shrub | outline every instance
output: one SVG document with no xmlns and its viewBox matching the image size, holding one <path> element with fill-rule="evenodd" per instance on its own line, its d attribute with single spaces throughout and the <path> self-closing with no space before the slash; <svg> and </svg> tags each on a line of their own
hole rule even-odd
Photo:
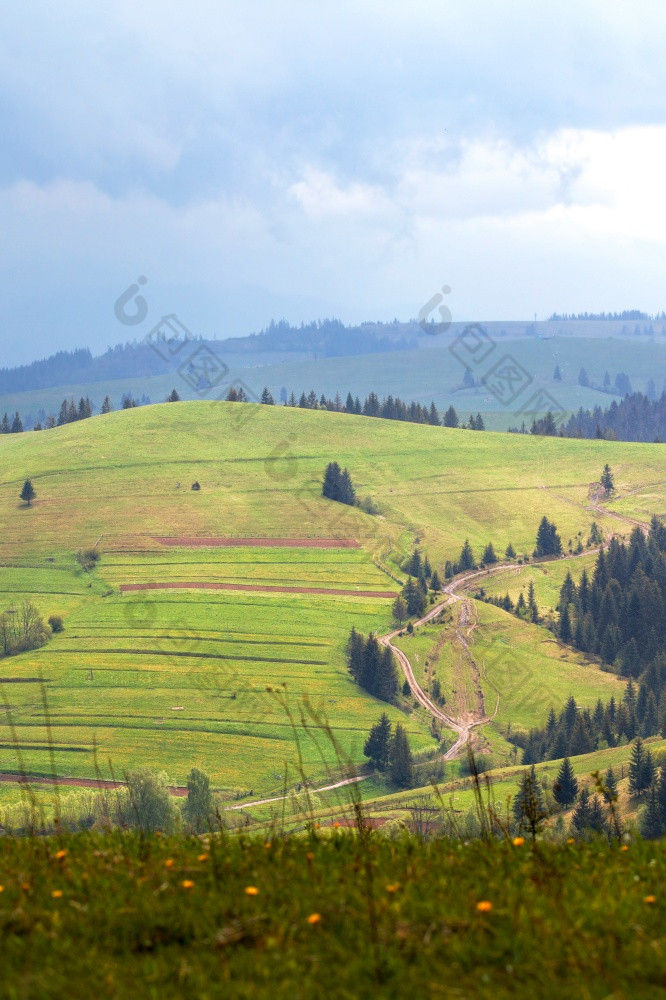
<svg viewBox="0 0 666 1000">
<path fill-rule="evenodd" d="M 63 618 L 58 615 L 53 615 L 48 618 L 48 623 L 50 626 L 53 633 L 58 633 L 64 630 Z"/>
</svg>

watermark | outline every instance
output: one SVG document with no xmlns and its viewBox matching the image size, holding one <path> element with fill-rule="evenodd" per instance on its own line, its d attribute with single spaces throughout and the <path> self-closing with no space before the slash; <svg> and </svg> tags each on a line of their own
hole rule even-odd
<svg viewBox="0 0 666 1000">
<path fill-rule="evenodd" d="M 441 305 L 444 301 L 444 295 L 451 294 L 451 287 L 447 285 L 443 285 L 441 291 L 432 296 L 430 300 L 426 302 L 419 312 L 418 317 L 419 325 L 424 333 L 431 335 L 438 335 L 444 333 L 450 328 L 452 319 L 452 314 L 446 305 Z M 436 308 L 440 317 L 438 322 L 431 318 L 432 314 Z"/>
<path fill-rule="evenodd" d="M 162 360 L 177 366 L 175 373 L 187 386 L 190 391 L 201 399 L 210 398 L 214 401 L 237 401 L 245 403 L 260 403 L 260 398 L 242 379 L 229 379 L 230 367 L 214 352 L 208 343 L 201 343 L 174 312 L 161 317 L 143 339 Z M 114 305 L 115 317 L 124 325 L 131 326 L 140 325 L 147 317 L 149 309 L 145 296 L 139 294 L 140 287 L 146 284 L 148 279 L 141 276 L 118 297 Z M 234 408 L 231 420 L 232 428 L 236 431 L 242 430 L 256 414 L 256 406 Z"/>
<path fill-rule="evenodd" d="M 536 378 L 512 354 L 499 352 L 498 346 L 481 324 L 472 323 L 465 326 L 448 347 L 449 351 L 464 368 L 470 387 L 483 384 L 503 407 L 518 406 L 513 415 L 524 420 L 531 417 L 533 425 L 543 423 L 545 433 L 551 434 L 556 432 L 558 424 L 563 421 L 566 415 L 565 409 L 547 389 L 538 388 L 528 399 L 527 392 Z M 424 304 L 418 314 L 419 325 L 426 334 L 436 335 L 446 332 L 451 326 L 452 315 L 449 308 L 443 304 L 444 296 L 452 291 L 450 285 L 442 285 L 442 293 L 436 293 Z M 442 320 L 436 323 L 431 317 L 437 308 Z"/>
</svg>

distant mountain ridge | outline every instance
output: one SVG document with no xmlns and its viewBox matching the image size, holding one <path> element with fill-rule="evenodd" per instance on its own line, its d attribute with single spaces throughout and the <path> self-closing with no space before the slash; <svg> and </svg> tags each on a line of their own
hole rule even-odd
<svg viewBox="0 0 666 1000">
<path fill-rule="evenodd" d="M 223 349 L 232 354 L 260 354 L 266 352 L 305 352 L 322 357 L 335 357 L 414 349 L 417 345 L 418 326 L 417 322 L 365 323 L 358 326 L 346 326 L 336 319 L 324 319 L 294 327 L 285 321 L 273 322 L 263 331 L 239 338 L 230 338 L 223 341 L 196 339 L 209 345 L 214 352 Z M 94 357 L 88 348 L 57 352 L 47 358 L 13 368 L 0 368 L 0 395 L 49 388 L 60 385 L 118 380 L 141 376 L 165 374 L 173 368 L 173 363 L 162 359 L 145 340 L 110 346 L 104 354 Z"/>
</svg>

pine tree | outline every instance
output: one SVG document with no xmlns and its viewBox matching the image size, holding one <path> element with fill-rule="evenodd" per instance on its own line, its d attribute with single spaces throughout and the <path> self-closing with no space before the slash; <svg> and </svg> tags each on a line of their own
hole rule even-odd
<svg viewBox="0 0 666 1000">
<path fill-rule="evenodd" d="M 27 503 L 30 507 L 32 500 L 36 498 L 36 493 L 30 479 L 26 479 L 20 494 L 20 499 Z"/>
<path fill-rule="evenodd" d="M 348 669 L 355 682 L 360 685 L 363 676 L 364 644 L 363 638 L 353 627 L 346 647 Z"/>
<path fill-rule="evenodd" d="M 377 769 L 382 771 L 386 769 L 388 763 L 392 728 L 391 724 L 386 713 L 382 713 L 378 723 L 371 728 L 369 736 L 364 745 L 364 755 L 370 759 L 372 765 Z"/>
<path fill-rule="evenodd" d="M 554 371 L 553 375 L 553 379 L 557 381 L 561 381 L 562 379 L 561 371 L 560 370 L 559 365 L 556 365 Z"/>
<path fill-rule="evenodd" d="M 565 605 L 560 615 L 559 628 L 559 637 L 562 642 L 566 644 L 570 644 L 572 640 L 572 633 L 568 605 Z"/>
<path fill-rule="evenodd" d="M 167 402 L 173 402 L 180 401 L 180 397 L 176 389 L 174 387 L 171 392 L 167 397 Z M 103 412 L 106 412 L 103 408 Z"/>
<path fill-rule="evenodd" d="M 458 572 L 463 572 L 472 569 L 476 569 L 476 565 L 472 549 L 468 539 L 465 540 L 457 565 Z"/>
<path fill-rule="evenodd" d="M 482 562 L 486 565 L 493 564 L 497 562 L 497 558 L 491 541 L 485 547 L 482 558 Z"/>
<path fill-rule="evenodd" d="M 458 416 L 454 407 L 450 405 L 447 410 L 445 414 L 443 422 L 445 427 L 453 428 L 457 428 L 459 425 L 459 421 Z"/>
<path fill-rule="evenodd" d="M 1 429 L 1 433 L 10 433 L 11 427 L 7 412 L 5 412 L 2 419 Z"/>
<path fill-rule="evenodd" d="M 261 395 L 260 402 L 265 405 L 275 405 L 275 401 L 267 386 L 265 386 L 263 390 Z"/>
<path fill-rule="evenodd" d="M 538 623 L 539 619 L 538 607 L 536 601 L 534 582 L 531 578 L 528 585 L 528 597 L 527 602 L 531 621 L 534 623 Z"/>
<path fill-rule="evenodd" d="M 512 544 L 510 543 L 506 546 L 505 555 L 507 559 L 514 559 L 516 556 L 516 551 Z"/>
<path fill-rule="evenodd" d="M 413 759 L 406 732 L 402 725 L 397 723 L 393 736 L 390 742 L 389 765 L 390 773 L 393 783 L 402 788 L 410 788 L 413 783 Z"/>
<path fill-rule="evenodd" d="M 12 422 L 11 429 L 11 433 L 20 433 L 24 430 L 22 421 L 17 410 Z"/>
<path fill-rule="evenodd" d="M 647 761 L 648 753 L 646 753 L 643 743 L 639 736 L 635 741 L 632 751 L 629 766 L 629 790 L 632 795 L 640 795 L 648 788 L 652 781 L 654 770 L 650 754 L 650 765 Z"/>
<path fill-rule="evenodd" d="M 581 833 L 590 828 L 591 815 L 590 817 L 590 796 L 587 788 L 583 788 L 580 793 L 579 800 L 572 816 L 571 829 Z"/>
<path fill-rule="evenodd" d="M 400 623 L 402 623 L 408 616 L 407 606 L 402 596 L 398 594 L 392 606 L 392 611 L 394 619 Z"/>
<path fill-rule="evenodd" d="M 648 840 L 660 838 L 664 831 L 664 826 L 661 819 L 660 811 L 656 788 L 653 784 L 649 790 L 646 806 L 639 819 L 639 829 L 641 836 Z"/>
<path fill-rule="evenodd" d="M 375 694 L 378 698 L 389 703 L 394 703 L 398 692 L 398 677 L 394 657 L 390 648 L 386 645 L 381 653 L 378 665 L 378 670 Z"/>
<path fill-rule="evenodd" d="M 519 789 L 513 803 L 513 815 L 519 830 L 529 831 L 534 842 L 540 825 L 547 817 L 540 786 L 536 774 L 534 764 L 529 769 L 523 773 Z"/>
<path fill-rule="evenodd" d="M 432 590 L 435 594 L 439 593 L 442 589 L 442 585 L 438 574 L 436 570 L 435 569 L 430 580 L 430 586 Z"/>
<path fill-rule="evenodd" d="M 325 471 L 322 489 L 322 495 L 327 498 L 335 501 L 339 500 L 340 492 L 341 469 L 338 463 L 334 461 L 328 464 Z"/>
<path fill-rule="evenodd" d="M 612 801 L 617 798 L 618 787 L 617 784 L 617 779 L 612 767 L 609 767 L 604 778 L 604 785 L 607 790 L 605 797 L 608 801 Z"/>
<path fill-rule="evenodd" d="M 578 794 L 578 782 L 575 776 L 569 757 L 565 757 L 559 771 L 553 786 L 553 794 L 556 801 L 565 808 L 570 807 L 574 802 Z"/>
<path fill-rule="evenodd" d="M 659 811 L 660 820 L 666 832 L 666 764 L 662 764 L 660 771 L 658 780 L 656 784 L 656 793 Z"/>
<path fill-rule="evenodd" d="M 614 488 L 614 477 L 608 464 L 605 464 L 600 480 L 606 494 L 610 494 Z"/>
<path fill-rule="evenodd" d="M 113 408 L 109 395 L 106 395 L 103 402 L 101 412 L 104 414 L 111 412 Z"/>
</svg>

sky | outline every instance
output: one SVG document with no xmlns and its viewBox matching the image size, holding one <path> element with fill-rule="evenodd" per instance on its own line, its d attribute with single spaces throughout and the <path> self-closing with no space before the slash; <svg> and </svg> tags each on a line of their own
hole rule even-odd
<svg viewBox="0 0 666 1000">
<path fill-rule="evenodd" d="M 444 285 L 454 320 L 545 318 L 552 312 L 666 309 L 666 199 L 664 195 L 666 156 L 666 7 L 642 0 L 537 4 L 520 0 L 356 1 L 285 0 L 232 2 L 31 0 L 24 4 L 4 4 L 0 13 L 0 368 L 83 345 L 98 353 L 114 344 L 145 336 L 164 314 L 175 313 L 193 334 L 241 337 L 283 317 L 295 324 L 333 315 L 346 322 L 413 318 Z M 147 317 L 133 326 L 118 322 L 113 304 L 141 276 Z"/>
</svg>

